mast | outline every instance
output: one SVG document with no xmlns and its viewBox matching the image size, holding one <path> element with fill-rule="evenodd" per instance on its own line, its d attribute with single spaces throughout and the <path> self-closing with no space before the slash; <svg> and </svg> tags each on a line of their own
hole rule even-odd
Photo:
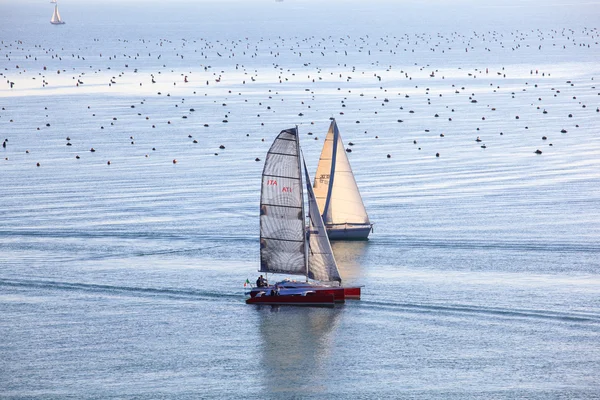
<svg viewBox="0 0 600 400">
<path fill-rule="evenodd" d="M 309 255 L 308 251 L 309 243 L 309 235 L 310 229 L 306 229 L 306 224 L 305 222 L 306 218 L 303 189 L 303 184 L 301 182 L 299 187 L 300 192 L 302 215 L 302 223 L 304 231 L 303 233 L 304 241 L 304 252 L 305 270 L 306 282 L 308 282 L 309 270 L 309 261 L 308 259 Z M 301 152 L 299 144 L 299 134 L 298 127 L 296 124 L 295 130 L 297 138 L 296 143 L 298 159 L 298 173 L 301 181 L 302 181 L 302 171 L 301 158 Z"/>
<path fill-rule="evenodd" d="M 328 214 L 330 204 L 331 196 L 333 189 L 335 172 L 337 152 L 339 132 L 335 119 L 332 121 L 333 135 L 332 151 L 331 160 L 331 166 L 329 180 L 328 189 L 324 208 L 322 212 L 322 217 L 325 221 Z"/>
</svg>

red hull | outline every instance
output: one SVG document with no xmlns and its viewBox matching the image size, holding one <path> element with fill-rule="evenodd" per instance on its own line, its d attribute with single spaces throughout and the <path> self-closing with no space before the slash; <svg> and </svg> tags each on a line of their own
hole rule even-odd
<svg viewBox="0 0 600 400">
<path fill-rule="evenodd" d="M 282 305 L 307 306 L 327 306 L 332 307 L 335 305 L 334 296 L 331 294 L 315 294 L 309 293 L 304 296 L 302 295 L 291 295 L 269 296 L 258 296 L 252 297 L 246 300 L 246 304 Z"/>
<path fill-rule="evenodd" d="M 345 288 L 339 287 L 326 287 L 312 286 L 310 287 L 304 287 L 294 288 L 284 287 L 280 287 L 280 292 L 282 296 L 290 296 L 303 293 L 301 292 L 312 291 L 316 292 L 319 294 L 333 295 L 334 301 L 340 303 L 344 302 L 347 296 Z M 267 297 L 268 296 L 273 287 L 272 286 L 265 288 L 253 288 L 250 293 L 251 297 L 254 298 L 258 293 L 262 292 L 266 292 Z M 360 298 L 360 288 L 358 288 L 358 298 Z M 350 298 L 356 298 L 355 296 Z"/>
<path fill-rule="evenodd" d="M 360 299 L 361 297 L 361 287 L 345 287 L 344 290 L 344 294 L 345 298 L 352 299 Z"/>
</svg>

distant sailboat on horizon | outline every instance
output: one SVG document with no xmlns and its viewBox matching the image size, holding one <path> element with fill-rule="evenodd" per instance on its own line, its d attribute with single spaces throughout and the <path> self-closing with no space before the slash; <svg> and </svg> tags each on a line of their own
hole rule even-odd
<svg viewBox="0 0 600 400">
<path fill-rule="evenodd" d="M 61 19 L 60 14 L 58 10 L 58 4 L 56 3 L 52 17 L 50 23 L 56 25 L 65 24 L 65 22 Z"/>
<path fill-rule="evenodd" d="M 56 1 L 58 0 L 51 0 L 50 3 L 54 3 L 53 4 L 58 2 Z"/>
</svg>

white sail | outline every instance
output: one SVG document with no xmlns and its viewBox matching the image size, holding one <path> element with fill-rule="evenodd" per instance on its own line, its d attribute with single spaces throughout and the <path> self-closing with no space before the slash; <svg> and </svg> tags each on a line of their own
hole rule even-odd
<svg viewBox="0 0 600 400">
<path fill-rule="evenodd" d="M 265 272 L 307 275 L 307 268 L 305 238 L 305 222 L 298 136 L 296 128 L 282 131 L 274 141 L 266 156 L 262 177 L 261 201 L 260 210 L 260 246 L 261 260 L 260 271 Z"/>
<path fill-rule="evenodd" d="M 317 169 L 314 185 L 315 195 L 325 223 L 328 228 L 332 225 L 364 225 L 370 227 L 370 222 L 360 194 L 335 120 L 333 120 L 326 137 Z"/>
<path fill-rule="evenodd" d="M 58 4 L 56 4 L 55 7 L 54 12 L 53 14 L 50 22 L 53 24 L 64 24 L 64 23 L 61 18 L 58 9 Z"/>
<path fill-rule="evenodd" d="M 309 249 L 309 278 L 322 281 L 335 281 L 342 282 L 327 234 L 316 200 L 305 163 L 304 162 L 305 175 L 309 205 L 309 225 L 308 229 Z"/>
</svg>

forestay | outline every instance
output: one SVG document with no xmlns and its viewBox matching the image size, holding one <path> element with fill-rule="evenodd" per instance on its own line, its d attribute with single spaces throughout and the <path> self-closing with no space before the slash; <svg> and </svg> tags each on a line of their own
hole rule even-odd
<svg viewBox="0 0 600 400">
<path fill-rule="evenodd" d="M 309 241 L 309 278 L 322 281 L 335 281 L 342 282 L 333 253 L 321 215 L 318 207 L 308 172 L 304 162 L 305 175 L 309 205 L 309 229 L 308 233 Z"/>
</svg>

